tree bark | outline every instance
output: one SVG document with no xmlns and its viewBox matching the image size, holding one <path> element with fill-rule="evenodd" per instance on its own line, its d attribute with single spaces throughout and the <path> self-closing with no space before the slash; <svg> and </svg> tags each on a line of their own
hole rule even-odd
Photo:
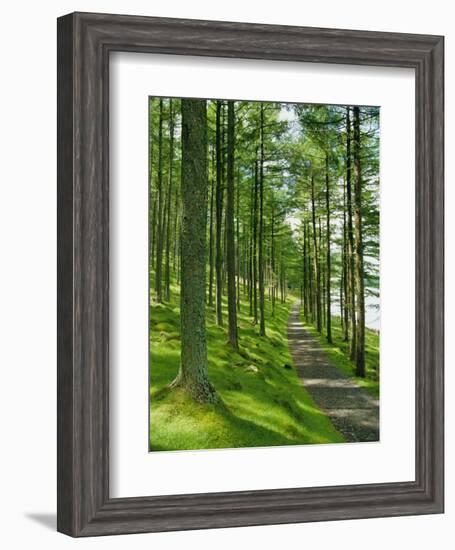
<svg viewBox="0 0 455 550">
<path fill-rule="evenodd" d="M 259 259 L 259 299 L 260 321 L 260 328 L 259 332 L 260 336 L 265 336 L 265 317 L 264 272 L 264 190 L 264 104 L 261 102 L 260 113 L 260 159 L 259 182 Z"/>
<path fill-rule="evenodd" d="M 148 195 L 149 203 L 149 279 L 154 263 L 155 230 L 156 202 L 153 190 L 153 146 L 154 142 L 153 137 L 153 121 L 152 116 L 153 112 L 152 108 L 153 104 L 153 99 L 149 99 L 149 104 L 149 191 Z"/>
<path fill-rule="evenodd" d="M 182 179 L 181 183 L 182 201 L 182 251 L 181 284 L 181 361 L 179 373 L 172 386 L 184 388 L 197 402 L 215 402 L 219 399 L 208 378 L 208 368 L 205 321 L 205 283 L 206 261 L 207 185 L 207 117 L 205 100 L 183 99 L 181 103 L 182 117 Z"/>
<path fill-rule="evenodd" d="M 254 217 L 254 187 L 255 177 L 254 179 L 255 170 L 253 169 L 253 175 L 251 188 L 250 193 L 250 214 L 249 249 L 249 296 L 250 312 L 250 316 L 253 317 L 253 245 L 253 235 Z"/>
<path fill-rule="evenodd" d="M 322 226 L 321 219 L 319 216 L 318 221 L 318 234 L 319 264 L 319 270 L 321 274 L 321 287 L 320 287 L 322 319 L 322 328 L 326 327 L 326 273 L 325 266 L 323 263 L 324 254 L 323 251 Z"/>
<path fill-rule="evenodd" d="M 308 324 L 309 318 L 309 291 L 308 254 L 308 237 L 307 224 L 305 221 L 303 224 L 303 281 L 303 290 L 304 312 L 305 320 Z"/>
<path fill-rule="evenodd" d="M 306 226 L 304 222 L 302 223 L 303 229 L 303 233 L 302 256 L 302 273 L 301 296 L 301 306 L 303 310 L 305 321 L 308 322 L 307 313 L 308 315 L 306 297 L 307 291 L 306 268 L 306 258 L 307 260 L 306 253 L 307 255 L 306 248 Z"/>
<path fill-rule="evenodd" d="M 314 311 L 314 296 L 313 269 L 313 260 L 311 248 L 311 244 L 312 240 L 311 235 L 311 226 L 308 222 L 306 226 L 307 230 L 307 268 L 308 296 L 307 298 L 308 302 L 309 319 L 313 324 L 315 320 Z"/>
<path fill-rule="evenodd" d="M 216 260 L 216 311 L 217 325 L 223 326 L 222 305 L 222 264 L 223 260 L 222 255 L 222 224 L 223 202 L 222 162 L 221 139 L 221 116 L 222 102 L 217 100 L 216 107 Z"/>
<path fill-rule="evenodd" d="M 346 186 L 343 184 L 343 239 L 342 262 L 342 289 L 344 298 L 344 302 L 341 308 L 341 315 L 343 319 L 343 341 L 348 342 L 349 340 L 349 310 L 348 303 L 349 299 L 348 292 L 348 252 L 347 231 L 346 208 Z"/>
<path fill-rule="evenodd" d="M 179 253 L 179 220 L 180 212 L 179 201 L 180 185 L 178 185 L 176 189 L 175 197 L 174 210 L 174 224 L 173 233 L 174 237 L 173 250 L 173 269 L 174 275 L 178 276 L 177 265 L 177 257 Z"/>
<path fill-rule="evenodd" d="M 241 269 L 240 252 L 240 190 L 240 180 L 239 175 L 237 170 L 236 187 L 236 260 L 237 294 L 236 298 L 237 302 L 237 309 L 240 314 L 240 273 Z M 245 290 L 245 277 L 243 274 L 243 284 Z M 234 144 L 234 153 L 235 151 L 235 142 Z M 235 129 L 235 123 L 234 126 Z"/>
<path fill-rule="evenodd" d="M 308 260 L 307 264 L 308 274 L 308 299 L 310 318 L 312 323 L 316 322 L 315 321 L 315 298 L 314 285 L 315 287 L 314 278 L 314 263 L 312 254 L 311 249 L 311 234 L 310 223 L 307 226 L 307 246 Z"/>
<path fill-rule="evenodd" d="M 210 212 L 209 235 L 209 278 L 208 301 L 208 305 L 212 307 L 213 305 L 213 283 L 214 265 L 213 242 L 213 229 L 214 207 L 214 189 L 215 191 L 213 170 L 214 166 L 213 155 L 212 153 L 212 173 L 210 179 L 211 184 L 210 187 Z"/>
<path fill-rule="evenodd" d="M 170 300 L 170 257 L 171 237 L 170 233 L 171 223 L 171 205 L 173 185 L 173 173 L 174 151 L 174 121 L 173 102 L 171 97 L 169 105 L 169 162 L 169 182 L 168 186 L 167 209 L 166 236 L 165 274 L 165 299 L 168 303 Z"/>
<path fill-rule="evenodd" d="M 228 297 L 228 333 L 229 341 L 233 348 L 238 350 L 237 310 L 236 291 L 235 231 L 234 226 L 234 203 L 235 199 L 234 166 L 235 130 L 235 124 L 234 101 L 228 101 L 227 132 L 227 188 L 226 219 L 227 275 Z"/>
<path fill-rule="evenodd" d="M 311 201 L 312 205 L 313 245 L 313 249 L 314 274 L 316 281 L 315 295 L 316 307 L 316 323 L 318 332 L 322 332 L 321 303 L 321 276 L 320 271 L 317 238 L 316 220 L 315 203 L 315 195 L 314 176 L 312 173 L 311 178 Z"/>
<path fill-rule="evenodd" d="M 151 269 L 155 267 L 155 261 L 156 239 L 156 230 L 157 222 L 156 224 L 157 208 L 157 199 L 152 200 L 153 204 L 152 212 L 151 233 L 151 250 L 150 263 Z"/>
<path fill-rule="evenodd" d="M 349 278 L 348 276 L 350 302 L 349 306 L 350 312 L 351 337 L 350 348 L 350 357 L 354 362 L 356 355 L 356 313 L 355 272 L 354 249 L 353 212 L 352 214 L 352 185 L 351 181 L 352 171 L 351 146 L 351 130 L 350 107 L 346 107 L 346 131 L 347 135 L 346 156 L 346 191 L 348 222 L 348 238 Z"/>
<path fill-rule="evenodd" d="M 258 208 L 258 190 L 259 186 L 258 179 L 259 181 L 258 170 L 258 162 L 257 157 L 258 153 L 256 150 L 256 155 L 254 179 L 254 205 L 253 228 L 253 298 L 254 320 L 254 324 L 258 324 L 258 294 L 257 290 L 258 274 L 257 251 Z"/>
<path fill-rule="evenodd" d="M 275 303 L 277 291 L 278 282 L 276 274 L 275 248 L 275 206 L 272 195 L 271 225 L 271 272 L 272 310 L 272 316 L 276 315 L 275 314 Z"/>
<path fill-rule="evenodd" d="M 360 139 L 360 118 L 359 107 L 354 107 L 354 149 L 353 153 L 354 159 L 354 193 L 355 203 L 354 207 L 355 229 L 355 278 L 357 294 L 357 307 L 356 362 L 356 376 L 365 377 L 365 307 L 364 284 L 363 246 L 362 223 L 362 179 L 360 153 L 361 146 Z"/>
<path fill-rule="evenodd" d="M 325 164 L 326 172 L 326 225 L 327 223 L 326 233 L 326 303 L 327 310 L 326 315 L 327 319 L 326 323 L 327 333 L 327 339 L 328 343 L 332 343 L 331 318 L 331 243 L 330 214 L 330 193 L 329 170 L 329 166 L 328 155 L 326 154 Z"/>
<path fill-rule="evenodd" d="M 158 158 L 157 181 L 158 218 L 157 223 L 156 246 L 156 258 L 155 281 L 156 300 L 159 304 L 163 301 L 162 292 L 162 264 L 163 242 L 163 210 L 162 169 L 163 147 L 162 148 L 163 122 L 163 99 L 160 97 L 159 104 L 159 124 L 158 147 Z"/>
</svg>

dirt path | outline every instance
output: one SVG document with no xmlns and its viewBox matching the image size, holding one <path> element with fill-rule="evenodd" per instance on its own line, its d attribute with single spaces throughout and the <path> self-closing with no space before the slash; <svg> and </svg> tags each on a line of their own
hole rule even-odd
<svg viewBox="0 0 455 550">
<path fill-rule="evenodd" d="M 342 433 L 348 442 L 369 441 L 379 441 L 379 401 L 372 397 L 336 367 L 331 364 L 327 355 L 316 338 L 311 335 L 304 329 L 299 317 L 299 303 L 295 303 L 291 312 L 288 323 L 288 332 L 289 348 L 299 377 L 302 383 L 310 393 L 315 402 L 328 416 L 338 431 Z"/>
</svg>

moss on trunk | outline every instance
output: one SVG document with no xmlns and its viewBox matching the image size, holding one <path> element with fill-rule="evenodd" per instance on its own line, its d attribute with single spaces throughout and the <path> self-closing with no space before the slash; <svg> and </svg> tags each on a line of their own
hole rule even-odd
<svg viewBox="0 0 455 550">
<path fill-rule="evenodd" d="M 182 387 L 189 392 L 197 402 L 217 402 L 217 395 L 208 378 L 208 370 L 205 311 L 205 273 L 206 251 L 206 232 L 208 189 L 207 172 L 207 125 L 206 100 L 182 100 L 182 180 L 181 185 L 182 207 L 182 237 L 181 294 L 181 361 L 179 373 L 172 385 L 174 387 Z"/>
</svg>

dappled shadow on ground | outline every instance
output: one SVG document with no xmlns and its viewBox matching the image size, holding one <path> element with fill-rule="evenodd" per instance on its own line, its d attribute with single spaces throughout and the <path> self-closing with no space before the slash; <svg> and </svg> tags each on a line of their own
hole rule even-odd
<svg viewBox="0 0 455 550">
<path fill-rule="evenodd" d="M 208 442 L 207 448 L 226 448 L 226 443 L 225 434 L 235 434 L 235 437 L 228 446 L 231 448 L 252 446 L 253 442 L 263 442 L 263 445 L 271 446 L 294 445 L 301 443 L 279 432 L 263 426 L 254 421 L 243 418 L 233 413 L 229 408 L 223 404 L 220 406 L 201 405 L 200 415 L 204 416 L 204 409 L 213 409 L 207 414 L 213 413 L 218 424 L 218 430 L 213 432 Z M 159 445 L 151 445 L 152 450 L 173 450 L 172 447 Z M 196 444 L 195 449 L 201 448 L 201 446 Z M 197 414 L 194 419 L 197 423 Z"/>
<path fill-rule="evenodd" d="M 173 390 L 166 389 L 177 374 L 180 362 L 179 313 L 177 306 L 178 295 L 175 291 L 171 303 L 151 308 L 150 359 L 150 450 L 173 450 L 273 446 L 341 442 L 345 439 L 314 403 L 309 394 L 300 383 L 288 349 L 287 331 L 290 303 L 277 303 L 274 316 L 266 303 L 266 337 L 259 336 L 259 327 L 252 322 L 247 304 L 243 302 L 238 317 L 240 340 L 240 350 L 236 352 L 228 342 L 226 327 L 217 326 L 214 308 L 207 307 L 207 336 L 209 377 L 225 407 L 195 403 Z"/>
<path fill-rule="evenodd" d="M 303 384 L 308 390 L 316 403 L 330 418 L 337 429 L 345 436 L 348 441 L 379 441 L 379 402 L 371 396 L 331 363 L 327 355 L 316 338 L 305 330 L 299 319 L 299 304 L 295 304 L 290 316 L 288 326 L 289 347 L 299 376 Z"/>
</svg>

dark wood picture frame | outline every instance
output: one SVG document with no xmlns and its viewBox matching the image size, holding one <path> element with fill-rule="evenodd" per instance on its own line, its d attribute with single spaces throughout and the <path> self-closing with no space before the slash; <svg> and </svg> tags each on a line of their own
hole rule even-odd
<svg viewBox="0 0 455 550">
<path fill-rule="evenodd" d="M 83 536 L 256 525 L 436 513 L 443 512 L 443 299 L 443 37 L 434 36 L 310 28 L 98 14 L 74 13 L 58 19 L 58 530 L 72 536 Z M 414 68 L 416 87 L 416 388 L 416 430 L 415 481 L 360 485 L 127 498 L 109 498 L 109 328 L 109 195 L 108 146 L 109 54 L 113 51 L 126 51 L 256 59 Z"/>
</svg>

